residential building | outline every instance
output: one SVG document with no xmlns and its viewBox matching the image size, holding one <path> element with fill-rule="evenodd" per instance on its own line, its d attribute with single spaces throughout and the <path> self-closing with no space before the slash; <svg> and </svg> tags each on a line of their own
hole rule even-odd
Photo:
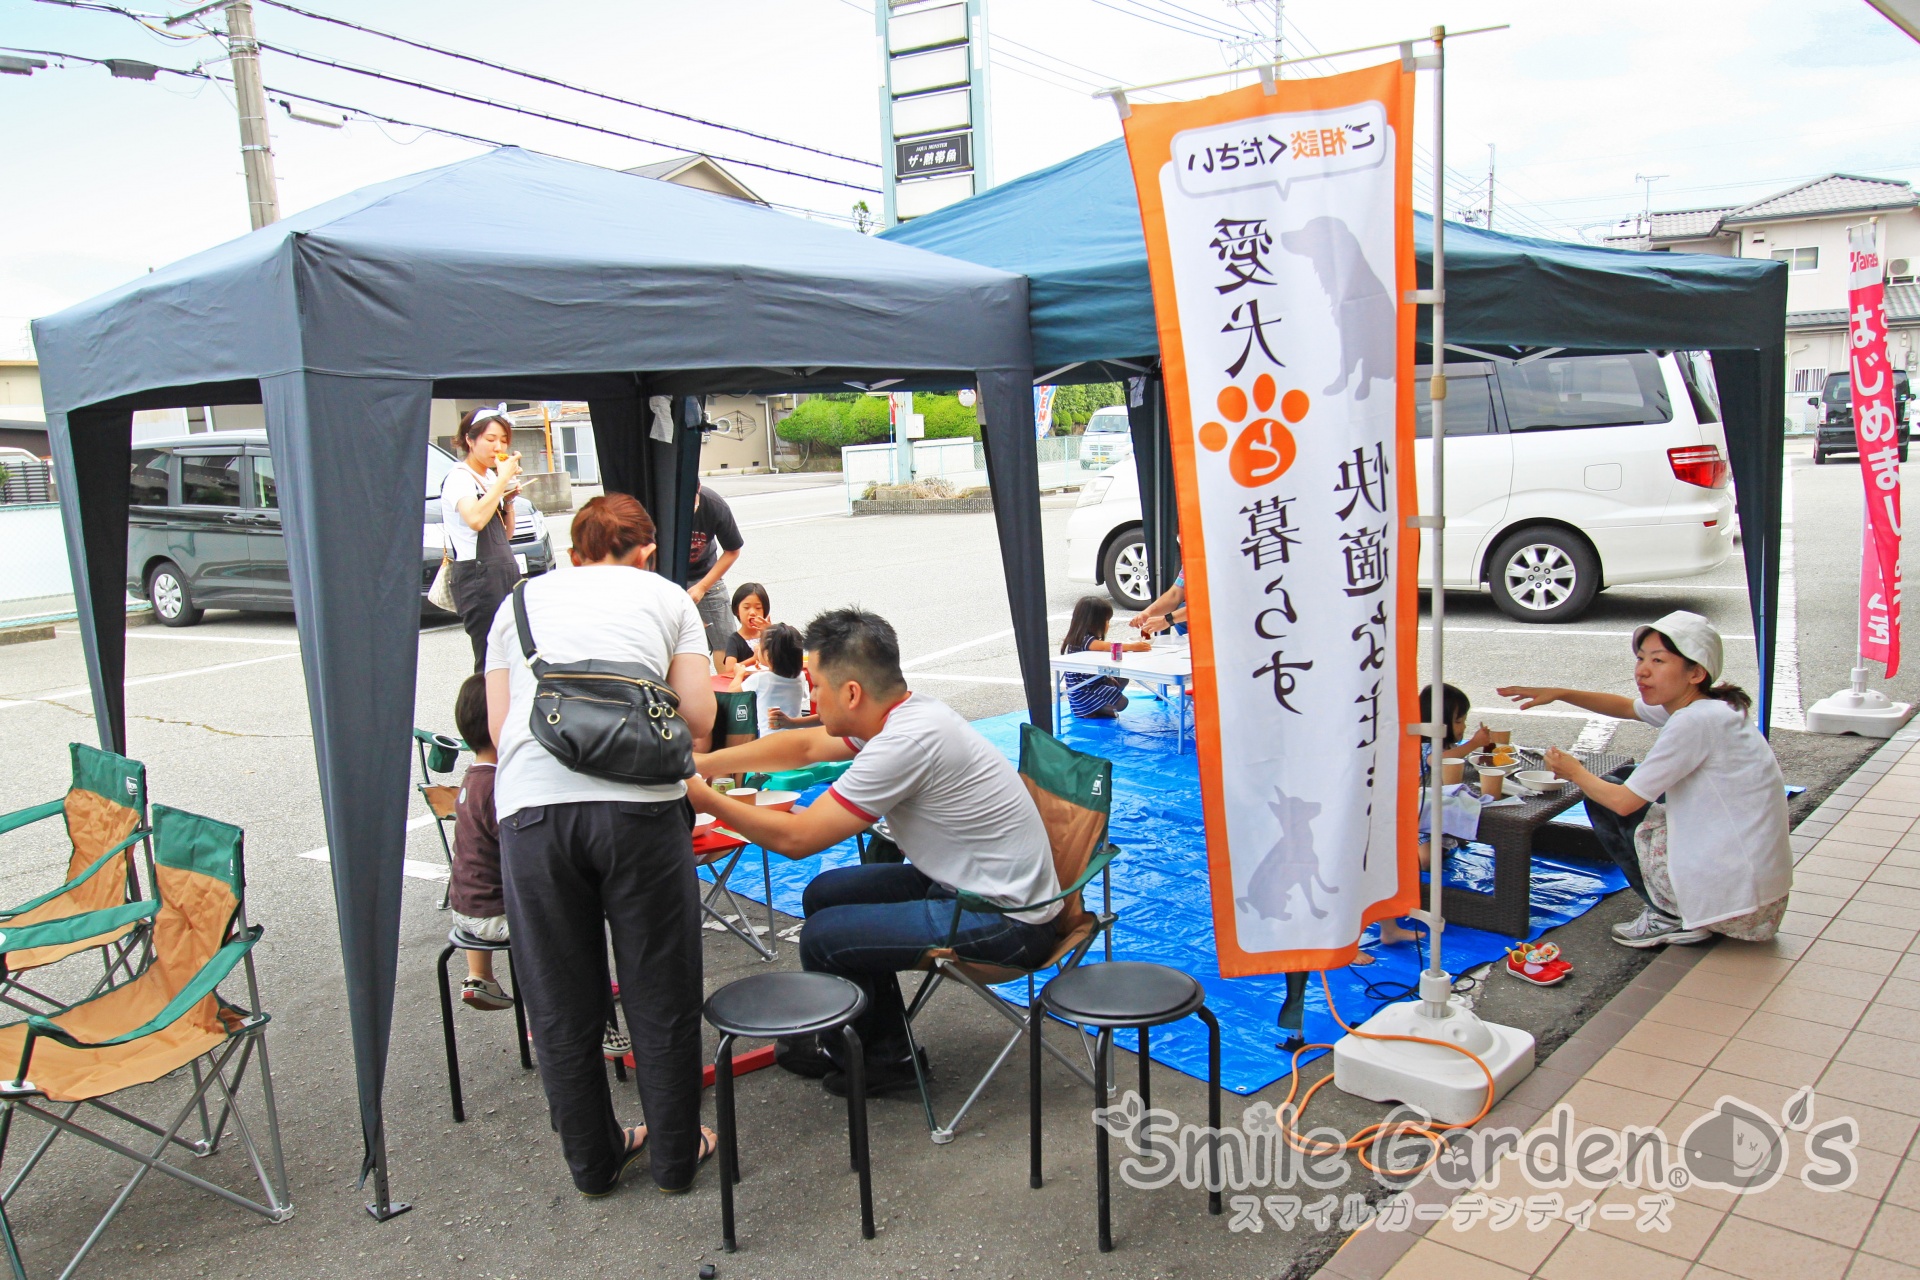
<svg viewBox="0 0 1920 1280">
<path fill-rule="evenodd" d="M 1817 410 L 1807 402 L 1820 391 L 1828 373 L 1846 369 L 1848 265 L 1847 227 L 1876 217 L 1887 284 L 1886 302 L 1890 361 L 1911 374 L 1920 373 L 1920 197 L 1909 182 L 1835 173 L 1741 205 L 1655 212 L 1630 233 L 1607 237 L 1611 246 L 1661 252 L 1689 252 L 1772 259 L 1788 263 L 1787 367 L 1789 416 L 1804 422 L 1817 421 Z"/>
</svg>

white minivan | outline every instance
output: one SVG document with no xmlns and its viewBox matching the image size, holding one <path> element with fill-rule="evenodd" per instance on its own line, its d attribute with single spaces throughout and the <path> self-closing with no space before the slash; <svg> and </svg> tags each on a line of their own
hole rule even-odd
<svg viewBox="0 0 1920 1280">
<path fill-rule="evenodd" d="M 1731 554 L 1735 526 L 1730 466 L 1708 359 L 1704 353 L 1546 355 L 1517 361 L 1448 362 L 1445 577 L 1449 590 L 1487 588 L 1503 613 L 1528 622 L 1563 622 L 1580 616 L 1603 587 L 1692 576 L 1716 567 Z M 1150 600 L 1136 470 L 1128 460 L 1087 483 L 1069 525 L 1068 577 L 1073 581 L 1103 583 L 1116 601 L 1135 610 Z M 1421 508 L 1430 512 L 1431 412 L 1425 366 L 1418 369 L 1416 451 Z M 1430 561 L 1421 554 L 1421 584 L 1430 586 Z"/>
</svg>

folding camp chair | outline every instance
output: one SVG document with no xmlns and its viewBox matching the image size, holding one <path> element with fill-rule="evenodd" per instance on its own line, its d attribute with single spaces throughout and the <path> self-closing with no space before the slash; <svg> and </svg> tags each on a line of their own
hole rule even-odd
<svg viewBox="0 0 1920 1280">
<path fill-rule="evenodd" d="M 141 763 L 79 743 L 70 744 L 71 785 L 66 797 L 0 817 L 0 834 L 59 815 L 63 817 L 71 849 L 64 885 L 0 914 L 0 1001 L 31 1014 L 60 1008 L 63 1002 L 27 986 L 19 975 L 89 949 L 101 950 L 105 971 L 94 993 L 120 978 L 131 978 L 147 935 L 145 915 L 121 917 L 112 927 L 84 931 L 102 923 L 97 913 L 138 901 L 141 897 L 133 847 L 148 838 L 145 773 Z M 70 923 L 83 918 L 91 923 L 83 926 Z"/>
<path fill-rule="evenodd" d="M 1 1029 L 0 1107 L 0 1162 L 17 1118 L 29 1114 L 51 1127 L 0 1197 L 0 1233 L 16 1280 L 25 1276 L 5 1209 L 59 1134 L 74 1133 L 139 1165 L 62 1274 L 72 1274 L 150 1170 L 164 1173 L 279 1223 L 292 1214 L 264 1034 L 270 1016 L 261 1011 L 251 952 L 263 929 L 245 922 L 243 833 L 230 825 L 156 804 L 153 813 L 156 902 L 135 903 L 99 914 L 109 918 L 141 910 L 153 919 L 151 955 L 137 977 L 50 1016 L 36 1015 Z M 164 1159 L 175 1146 L 199 1157 L 216 1152 L 231 1119 L 266 1199 L 259 1202 L 188 1172 Z M 190 1068 L 185 1100 L 165 1123 L 144 1119 L 107 1098 L 177 1073 Z M 248 1068 L 256 1062 L 271 1172 L 237 1102 Z M 84 1105 L 158 1141 L 145 1152 L 74 1121 Z M 220 998 L 217 984 L 244 963 L 249 1009 Z M 200 1137 L 181 1137 L 180 1132 L 197 1112 Z M 209 1094 L 221 1104 L 216 1118 L 209 1120 Z"/>
<path fill-rule="evenodd" d="M 434 783 L 434 773 L 450 774 L 457 763 L 459 754 L 470 749 L 464 741 L 453 736 L 415 727 L 413 734 L 422 779 L 416 787 L 432 815 L 451 872 L 454 854 L 452 833 L 457 814 L 458 786 Z M 448 910 L 450 898 L 450 877 L 439 904 L 439 909 Z"/>
<path fill-rule="evenodd" d="M 1112 763 L 1073 750 L 1032 724 L 1021 725 L 1020 774 L 1046 825 L 1061 894 L 1019 907 L 1000 907 L 963 891 L 956 896 L 952 929 L 957 933 L 962 910 L 1006 915 L 1061 903 L 1054 921 L 1057 942 L 1045 962 L 1031 970 L 964 960 L 953 950 L 951 931 L 948 945 L 928 950 L 917 967 L 927 973 L 906 1010 L 906 1029 L 921 1099 L 932 1140 L 937 1144 L 951 1142 L 965 1115 L 1024 1036 L 1031 1035 L 1090 1088 L 1094 1080 L 1092 1059 L 1085 1067 L 1044 1039 L 1044 1015 L 1035 1015 L 1035 976 L 1052 968 L 1063 974 L 1078 966 L 1099 936 L 1105 939 L 1106 959 L 1112 960 L 1112 914 L 1109 864 L 1120 851 L 1106 841 L 1111 795 Z M 921 1055 L 914 1034 L 914 1022 L 944 980 L 951 978 L 971 990 L 1015 1027 L 1015 1031 L 950 1121 L 943 1126 L 937 1119 Z M 990 987 L 1024 977 L 1027 984 L 1027 1007 L 1021 1010 L 995 993 Z M 1103 878 L 1103 903 L 1100 913 L 1086 912 L 1080 895 L 1097 874 Z"/>
</svg>

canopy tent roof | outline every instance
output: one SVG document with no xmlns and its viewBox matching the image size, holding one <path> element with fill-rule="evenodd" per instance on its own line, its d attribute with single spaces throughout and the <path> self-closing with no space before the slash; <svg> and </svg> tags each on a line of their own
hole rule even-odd
<svg viewBox="0 0 1920 1280">
<path fill-rule="evenodd" d="M 1004 555 L 1039 543 L 1039 509 L 1024 278 L 799 219 L 750 203 L 628 174 L 502 149 L 464 162 L 365 188 L 143 277 L 34 325 L 99 733 L 105 746 L 124 752 L 125 594 L 131 417 L 136 408 L 262 402 L 274 462 L 328 834 L 367 1157 L 379 1212 L 389 1211 L 381 1101 L 396 967 L 420 610 L 420 508 L 431 398 L 515 396 L 588 400 L 606 489 L 640 495 L 659 525 L 660 571 L 684 581 L 699 458 L 700 392 L 842 389 L 848 384 L 979 386 Z M 1013 616 L 1025 635 L 1030 702 L 1045 706 L 1044 592 L 1024 579 L 1009 584 Z"/>
<path fill-rule="evenodd" d="M 1504 235 L 1449 222 L 1446 233 L 1447 331 L 1451 342 L 1587 349 L 1756 349 L 1780 343 L 1785 273 L 1771 260 L 1637 252 Z M 1152 358 L 1159 351 L 1137 198 L 1123 140 L 1119 139 L 882 233 L 884 238 L 1029 277 L 1034 365 L 1044 373 L 1077 363 Z M 1416 212 L 1416 255 L 1424 278 L 1431 256 L 1431 217 Z"/>
<path fill-rule="evenodd" d="M 1770 725 L 1778 570 L 1783 429 L 1786 266 L 1769 260 L 1619 250 L 1509 236 L 1449 223 L 1445 231 L 1446 331 L 1449 349 L 1511 357 L 1490 347 L 1575 350 L 1707 349 L 1712 355 L 1736 486 L 1760 675 L 1759 724 Z M 1090 381 L 1145 374 L 1138 402 L 1130 405 L 1147 543 L 1157 588 L 1171 582 L 1177 524 L 1157 359 L 1159 347 L 1137 196 L 1123 139 L 1116 140 L 883 233 L 884 238 L 1028 276 L 1033 356 L 1042 381 Z M 1416 255 L 1423 287 L 1431 281 L 1432 218 L 1415 214 Z M 1419 331 L 1427 334 L 1431 308 L 1420 308 Z"/>
</svg>

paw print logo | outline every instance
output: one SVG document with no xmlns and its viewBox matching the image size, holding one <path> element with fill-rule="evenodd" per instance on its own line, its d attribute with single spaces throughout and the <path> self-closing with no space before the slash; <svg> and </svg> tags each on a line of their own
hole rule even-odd
<svg viewBox="0 0 1920 1280">
<path fill-rule="evenodd" d="M 1251 398 L 1241 387 L 1230 385 L 1220 391 L 1215 404 L 1225 423 L 1210 420 L 1200 427 L 1197 438 L 1204 449 L 1216 453 L 1229 447 L 1228 464 L 1233 479 L 1243 487 L 1257 488 L 1274 481 L 1291 467 L 1298 449 L 1289 425 L 1299 423 L 1311 408 L 1308 394 L 1295 388 L 1278 397 L 1278 418 L 1269 415 L 1275 408 L 1277 385 L 1271 376 L 1263 373 L 1254 382 Z"/>
</svg>

